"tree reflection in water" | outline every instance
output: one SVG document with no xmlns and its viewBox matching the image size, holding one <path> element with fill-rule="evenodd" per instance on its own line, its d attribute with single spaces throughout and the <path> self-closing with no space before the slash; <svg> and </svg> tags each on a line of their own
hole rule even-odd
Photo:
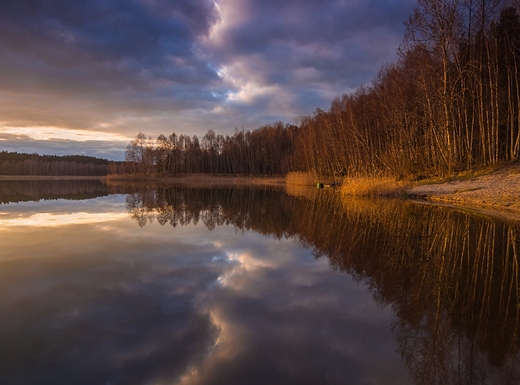
<svg viewBox="0 0 520 385">
<path fill-rule="evenodd" d="M 416 384 L 516 384 L 520 382 L 519 328 L 520 324 L 519 254 L 520 246 L 520 224 L 508 223 L 462 211 L 404 201 L 344 199 L 331 191 L 305 189 L 288 191 L 256 189 L 216 188 L 197 189 L 182 187 L 172 188 L 160 187 L 153 189 L 134 188 L 126 197 L 127 210 L 140 226 L 156 220 L 162 225 L 182 226 L 201 221 L 210 229 L 223 225 L 232 225 L 238 230 L 252 230 L 268 236 L 297 238 L 305 246 L 312 247 L 317 258 L 327 257 L 332 267 L 349 273 L 358 280 L 367 282 L 378 303 L 391 306 L 396 316 L 393 329 L 398 340 L 400 352 Z"/>
<path fill-rule="evenodd" d="M 90 199 L 109 195 L 109 190 L 107 185 L 98 180 L 26 180 L 20 181 L 10 180 L 0 181 L 0 204 L 56 199 L 79 200 Z"/>
</svg>

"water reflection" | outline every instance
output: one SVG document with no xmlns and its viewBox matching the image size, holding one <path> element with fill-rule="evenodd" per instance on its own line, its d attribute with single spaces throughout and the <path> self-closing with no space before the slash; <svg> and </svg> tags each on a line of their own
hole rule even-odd
<svg viewBox="0 0 520 385">
<path fill-rule="evenodd" d="M 158 187 L 153 189 L 139 189 L 126 195 L 126 203 L 127 209 L 131 216 L 141 227 L 156 220 L 162 225 L 168 224 L 174 227 L 178 225 L 196 224 L 201 220 L 208 229 L 212 230 L 217 226 L 232 225 L 242 230 L 254 230 L 266 235 L 273 235 L 279 238 L 291 231 L 292 215 L 290 208 L 280 203 L 280 199 L 293 200 L 278 189 L 259 189 L 213 188 L 192 188 L 180 187 L 174 188 Z"/>
<path fill-rule="evenodd" d="M 89 200 L 49 200 L 0 206 L 0 383 L 26 384 L 165 384 L 260 384 L 271 383 L 296 384 L 517 384 L 520 380 L 519 336 L 520 318 L 519 265 L 520 225 L 445 208 L 399 201 L 343 200 L 331 191 L 205 188 L 126 188 L 127 196 L 111 195 Z M 36 192 L 24 196 L 43 197 Z"/>
<path fill-rule="evenodd" d="M 216 209 L 199 214 L 199 226 L 184 220 L 184 226 L 160 225 L 157 220 L 140 227 L 127 216 L 124 197 L 116 195 L 93 200 L 28 202 L 0 206 L 1 215 L 31 217 L 36 210 L 62 215 L 72 212 L 95 214 L 111 213 L 113 218 L 58 226 L 41 226 L 30 223 L 0 227 L 0 383 L 12 384 L 171 384 L 343 384 L 346 380 L 355 384 L 407 384 L 407 373 L 396 351 L 397 346 L 390 329 L 391 312 L 371 300 L 371 295 L 347 275 L 330 269 L 325 259 L 315 260 L 310 251 L 283 233 L 269 237 L 250 231 L 239 231 L 232 225 L 222 226 Z M 256 216 L 245 213 L 242 222 L 253 228 L 258 226 Z M 266 199 L 277 200 L 283 193 L 266 192 Z M 205 219 L 212 232 L 201 222 Z M 188 195 L 199 194 L 189 190 Z"/>
<path fill-rule="evenodd" d="M 360 281 L 366 282 L 379 303 L 391 306 L 395 315 L 393 329 L 399 344 L 399 351 L 415 384 L 516 384 L 520 382 L 519 332 L 520 328 L 520 299 L 519 270 L 520 224 L 507 223 L 461 211 L 408 202 L 343 200 L 333 193 L 310 191 L 292 191 L 292 196 L 274 190 L 159 188 L 155 190 L 139 190 L 127 196 L 126 205 L 131 216 L 141 227 L 156 220 L 162 225 L 168 224 L 174 227 L 202 221 L 209 230 L 224 224 L 231 224 L 238 230 L 250 230 L 277 238 L 295 238 L 313 249 L 315 257 L 327 257 L 334 268 L 347 272 Z"/>
</svg>

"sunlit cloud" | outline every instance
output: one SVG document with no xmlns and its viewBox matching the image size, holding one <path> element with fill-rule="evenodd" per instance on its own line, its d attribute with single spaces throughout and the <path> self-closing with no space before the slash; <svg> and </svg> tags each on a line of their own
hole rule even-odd
<svg viewBox="0 0 520 385">
<path fill-rule="evenodd" d="M 267 96 L 275 93 L 278 88 L 277 86 L 264 86 L 256 84 L 251 82 L 247 82 L 236 92 L 232 92 L 228 94 L 228 101 L 237 102 L 248 103 L 252 103 L 256 97 Z"/>
<path fill-rule="evenodd" d="M 96 213 L 78 212 L 76 213 L 59 214 L 49 213 L 37 213 L 27 216 L 5 218 L 5 215 L 0 214 L 0 226 L 8 228 L 9 227 L 53 227 L 90 224 L 95 224 L 114 221 L 128 218 L 128 213 Z"/>
<path fill-rule="evenodd" d="M 214 0 L 215 8 L 218 14 L 218 21 L 211 26 L 207 39 L 212 45 L 219 45 L 224 44 L 224 34 L 232 27 L 234 23 L 240 23 L 244 18 L 245 13 L 243 8 L 232 0 L 225 1 L 221 1 L 218 2 Z"/>
<path fill-rule="evenodd" d="M 130 138 L 119 134 L 102 132 L 90 130 L 78 130 L 48 126 L 34 127 L 0 127 L 0 134 L 4 134 L 14 136 L 26 137 L 35 140 L 68 140 L 81 142 L 90 141 L 116 141 L 127 142 Z M 1 137 L 0 135 L 0 140 L 5 140 Z"/>
</svg>

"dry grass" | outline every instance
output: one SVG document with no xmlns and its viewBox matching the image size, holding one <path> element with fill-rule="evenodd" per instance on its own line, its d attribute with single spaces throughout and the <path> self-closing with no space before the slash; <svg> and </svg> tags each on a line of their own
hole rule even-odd
<svg viewBox="0 0 520 385">
<path fill-rule="evenodd" d="M 242 186 L 246 185 L 279 186 L 283 186 L 285 178 L 273 176 L 258 177 L 242 176 L 219 176 L 204 174 L 193 174 L 177 176 L 154 174 L 125 174 L 121 175 L 110 175 L 106 178 L 109 185 L 129 183 L 146 183 L 169 184 L 179 184 L 193 186 Z"/>
<path fill-rule="evenodd" d="M 346 178 L 343 182 L 341 188 L 341 193 L 345 195 L 375 197 L 379 196 L 383 197 L 399 197 L 406 196 L 408 188 L 411 186 L 411 182 L 401 181 L 391 178 L 376 177 L 372 178 L 368 177 L 355 177 L 353 178 Z"/>
<path fill-rule="evenodd" d="M 474 170 L 469 170 L 458 173 L 454 178 L 458 180 L 465 180 L 474 178 L 490 174 L 496 171 L 499 167 L 500 166 L 494 165 L 493 166 L 489 166 L 487 167 Z"/>
<path fill-rule="evenodd" d="M 291 172 L 286 175 L 285 179 L 285 183 L 291 185 L 296 185 L 311 186 L 315 184 L 320 181 L 318 175 L 312 172 Z"/>
<path fill-rule="evenodd" d="M 450 176 L 440 177 L 442 176 L 432 177 L 416 182 L 415 184 L 419 186 L 424 185 L 438 184 L 447 183 L 454 181 L 463 181 L 472 179 L 491 174 L 501 168 L 495 165 L 493 166 L 488 166 L 483 168 L 479 168 L 471 170 L 466 170 L 455 174 Z"/>
<path fill-rule="evenodd" d="M 106 176 L 106 182 L 130 182 L 151 181 L 155 181 L 158 179 L 156 174 L 148 174 L 136 173 L 134 174 L 131 173 L 127 174 L 110 174 Z"/>
</svg>

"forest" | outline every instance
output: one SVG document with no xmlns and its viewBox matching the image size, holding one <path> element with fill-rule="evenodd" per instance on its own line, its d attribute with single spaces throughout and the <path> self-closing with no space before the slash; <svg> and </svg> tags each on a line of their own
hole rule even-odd
<svg viewBox="0 0 520 385">
<path fill-rule="evenodd" d="M 211 129 L 202 138 L 181 134 L 160 135 L 156 140 L 141 133 L 126 148 L 126 159 L 129 171 L 143 173 L 180 174 L 193 173 L 271 175 L 298 171 L 340 179 L 346 176 L 372 176 L 381 175 L 410 179 L 450 175 L 456 172 L 481 168 L 507 161 L 518 162 L 520 155 L 520 2 L 495 0 L 419 0 L 413 13 L 405 24 L 406 32 L 398 51 L 398 61 L 384 65 L 370 84 L 333 100 L 328 110 L 316 109 L 312 115 L 300 117 L 298 124 L 273 123 L 254 130 L 236 130 L 233 136 L 218 135 Z"/>
<path fill-rule="evenodd" d="M 65 175 L 75 175 L 80 176 L 95 175 L 106 175 L 108 171 L 109 161 L 107 160 L 88 156 L 76 155 L 59 156 L 53 155 L 43 155 L 1 151 L 0 154 L 0 175 L 54 175 L 58 176 Z"/>
<path fill-rule="evenodd" d="M 192 137 L 186 135 L 173 133 L 167 137 L 161 135 L 155 140 L 141 133 L 128 145 L 125 156 L 127 165 L 131 165 L 131 171 L 138 173 L 155 173 L 179 175 L 179 174 L 200 173 L 239 175 L 245 174 L 252 175 L 281 175 L 293 170 L 292 157 L 294 142 L 294 136 L 298 130 L 297 126 L 278 123 L 265 126 L 252 131 L 236 131 L 233 136 L 216 135 L 213 130 L 209 130 L 200 141 L 196 135 Z"/>
</svg>

